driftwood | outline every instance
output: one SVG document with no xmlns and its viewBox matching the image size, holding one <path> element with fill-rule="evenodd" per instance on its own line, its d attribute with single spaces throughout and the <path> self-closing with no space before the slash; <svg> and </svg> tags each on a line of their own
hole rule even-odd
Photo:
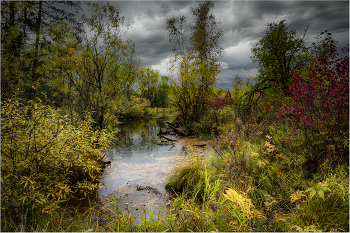
<svg viewBox="0 0 350 233">
<path fill-rule="evenodd" d="M 168 130 L 164 131 L 164 132 L 160 129 L 157 135 L 158 136 L 164 135 L 167 134 L 173 133 L 173 130 Z"/>
<path fill-rule="evenodd" d="M 167 137 L 163 136 L 165 135 L 160 135 L 160 136 L 169 141 L 176 141 L 176 139 L 171 139 Z"/>
<path fill-rule="evenodd" d="M 181 128 L 176 128 L 176 125 L 171 123 L 167 121 L 162 121 L 169 125 L 170 130 L 168 130 L 164 131 L 164 132 L 160 129 L 157 135 L 157 136 L 161 137 L 165 139 L 169 142 L 173 142 L 177 141 L 176 139 L 172 139 L 164 135 L 173 134 L 181 136 L 189 136 L 186 133 L 185 134 Z M 163 140 L 160 144 L 159 142 L 158 145 L 162 145 L 162 142 L 164 142 Z"/>
<path fill-rule="evenodd" d="M 174 143 L 166 140 L 163 140 L 159 143 L 157 143 L 158 145 L 163 146 L 173 145 L 174 147 Z"/>
<path fill-rule="evenodd" d="M 170 123 L 169 126 L 176 134 L 177 134 L 181 136 L 187 136 L 187 134 L 186 134 L 181 130 L 183 129 L 173 127 Z"/>
<path fill-rule="evenodd" d="M 193 146 L 201 147 L 205 147 L 207 145 L 205 144 L 197 144 L 199 145 L 195 145 Z"/>
</svg>

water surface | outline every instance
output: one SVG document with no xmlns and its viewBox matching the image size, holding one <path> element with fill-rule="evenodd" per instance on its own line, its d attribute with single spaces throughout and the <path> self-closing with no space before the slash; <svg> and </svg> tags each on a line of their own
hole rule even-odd
<svg viewBox="0 0 350 233">
<path fill-rule="evenodd" d="M 164 132 L 167 128 L 165 121 L 169 121 L 173 117 L 161 117 L 147 120 L 131 121 L 127 121 L 120 124 L 117 139 L 114 144 L 107 149 L 105 159 L 107 161 L 111 161 L 111 165 L 106 168 L 103 174 L 100 178 L 102 187 L 98 189 L 98 196 L 101 198 L 106 195 L 129 184 L 136 184 L 144 186 L 152 186 L 162 193 L 166 194 L 164 179 L 169 171 L 169 167 L 174 161 L 176 155 L 178 155 L 178 149 L 175 145 L 162 143 L 160 138 L 157 135 L 161 128 Z"/>
<path fill-rule="evenodd" d="M 100 178 L 101 186 L 98 190 L 98 196 L 102 204 L 101 208 L 105 210 L 110 209 L 113 211 L 115 208 L 111 203 L 111 198 L 120 199 L 117 209 L 131 214 L 136 219 L 140 221 L 142 217 L 156 217 L 167 210 L 167 204 L 171 195 L 165 189 L 166 183 L 174 168 L 180 161 L 180 150 L 172 143 L 166 143 L 157 135 L 160 129 L 164 132 L 168 127 L 164 121 L 170 121 L 173 117 L 169 116 L 167 117 L 152 118 L 147 120 L 138 120 L 126 121 L 120 124 L 117 139 L 106 151 L 105 161 L 111 161 L 111 165 L 105 168 L 103 175 Z M 170 135 L 169 138 L 176 139 L 176 137 Z"/>
</svg>

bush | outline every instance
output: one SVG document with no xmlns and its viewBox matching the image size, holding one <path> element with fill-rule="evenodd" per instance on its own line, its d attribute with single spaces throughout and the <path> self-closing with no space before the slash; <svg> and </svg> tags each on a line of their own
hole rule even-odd
<svg viewBox="0 0 350 233">
<path fill-rule="evenodd" d="M 98 176 L 102 173 L 101 158 L 101 150 L 105 148 L 111 139 L 106 133 L 91 130 L 92 121 L 88 114 L 85 121 L 81 122 L 75 127 L 71 125 L 68 116 L 60 116 L 57 111 L 38 102 L 30 101 L 28 106 L 24 106 L 14 99 L 2 103 L 1 116 L 1 125 L 2 129 L 1 138 L 1 205 L 2 209 L 1 216 L 2 227 L 12 225 L 12 230 L 18 230 L 16 226 L 21 226 L 20 230 L 25 231 L 26 224 L 33 226 L 38 219 L 37 214 L 51 214 L 58 208 L 58 204 L 68 198 L 70 194 L 81 191 L 86 194 L 98 187 Z"/>
<path fill-rule="evenodd" d="M 127 100 L 123 101 L 123 103 L 120 116 L 123 118 L 141 118 L 145 117 L 149 115 L 149 111 L 148 109 L 150 106 L 150 102 L 149 100 L 136 97 L 132 96 L 130 101 Z"/>
<path fill-rule="evenodd" d="M 312 159 L 316 159 L 318 163 L 323 162 L 326 158 L 330 159 L 335 163 L 341 163 L 348 162 L 349 148 L 349 136 L 348 132 L 349 120 L 349 60 L 348 56 L 336 60 L 337 55 L 335 43 L 332 39 L 329 32 L 324 39 L 324 45 L 328 48 L 327 53 L 321 53 L 314 62 L 310 62 L 305 68 L 298 72 L 291 74 L 291 78 L 293 84 L 289 91 L 291 98 L 290 103 L 278 109 L 276 115 L 276 119 L 286 121 L 302 130 L 310 150 L 313 154 Z"/>
</svg>

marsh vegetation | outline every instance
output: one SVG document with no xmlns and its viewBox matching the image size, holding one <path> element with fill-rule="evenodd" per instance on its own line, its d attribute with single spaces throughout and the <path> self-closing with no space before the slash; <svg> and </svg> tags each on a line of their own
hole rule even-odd
<svg viewBox="0 0 350 233">
<path fill-rule="evenodd" d="M 82 9 L 82 2 L 2 1 L 1 76 L 1 231 L 8 231 L 261 231 L 349 231 L 349 49 L 345 47 L 343 57 L 337 53 L 337 43 L 329 32 L 323 32 L 311 43 L 288 28 L 286 21 L 268 23 L 266 32 L 258 42 L 252 46 L 253 59 L 260 67 L 257 76 L 249 80 L 243 80 L 238 76 L 234 79 L 232 87 L 226 91 L 215 88 L 216 77 L 220 70 L 219 58 L 223 52 L 218 43 L 223 32 L 211 11 L 215 3 L 207 1 L 192 9 L 193 22 L 181 16 L 168 19 L 166 23 L 170 41 L 174 46 L 173 58 L 170 63 L 173 77 L 161 76 L 156 69 L 140 67 L 134 43 L 124 37 L 127 26 L 119 9 L 103 2 L 86 3 L 86 10 L 79 21 L 73 15 Z M 145 119 L 162 115 L 175 115 L 168 124 L 176 136 L 201 141 L 185 149 L 189 152 L 180 154 L 186 163 L 176 167 L 162 187 L 173 194 L 164 213 L 153 216 L 141 215 L 139 221 L 132 218 L 131 213 L 120 208 L 121 199 L 110 197 L 110 211 L 93 205 L 83 213 L 76 208 L 66 208 L 61 204 L 76 196 L 88 196 L 100 187 L 104 169 L 103 153 L 114 144 L 127 146 L 130 140 L 118 133 L 118 123 L 127 119 Z M 140 185 L 139 191 L 153 191 L 157 196 L 159 189 Z M 144 147 L 162 147 L 157 142 L 144 140 Z M 212 152 L 202 155 L 195 148 L 211 148 Z M 59 10 L 55 4 L 69 5 L 71 11 Z"/>
</svg>

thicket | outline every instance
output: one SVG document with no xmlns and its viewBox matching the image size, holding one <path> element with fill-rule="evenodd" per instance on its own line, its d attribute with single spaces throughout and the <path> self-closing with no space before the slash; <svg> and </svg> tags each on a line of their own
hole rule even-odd
<svg viewBox="0 0 350 233">
<path fill-rule="evenodd" d="M 308 61 L 298 64 L 299 68 L 289 73 L 288 89 L 272 82 L 268 90 L 260 91 L 249 96 L 245 94 L 257 87 L 248 82 L 244 85 L 237 76 L 234 89 L 226 92 L 218 92 L 206 100 L 206 110 L 201 123 L 197 125 L 199 132 L 215 132 L 210 143 L 215 152 L 206 158 L 191 154 L 184 157 L 188 164 L 175 170 L 166 186 L 168 190 L 174 192 L 176 196 L 170 203 L 170 210 L 167 214 L 157 218 L 143 218 L 141 223 L 135 223 L 124 213 L 115 213 L 110 220 L 109 229 L 121 231 L 240 231 L 296 231 L 300 232 L 317 231 L 349 231 L 349 190 L 348 141 L 348 101 L 349 61 L 348 56 L 337 58 L 335 42 L 327 32 L 309 51 L 304 57 L 308 57 Z M 248 112 L 247 105 L 251 108 Z"/>
<path fill-rule="evenodd" d="M 214 90 L 215 76 L 219 71 L 217 60 L 222 51 L 217 42 L 222 32 L 210 11 L 215 4 L 206 2 L 193 9 L 194 23 L 191 27 L 182 16 L 167 20 L 170 40 L 177 45 L 173 63 L 178 65 L 179 79 L 172 83 L 173 100 L 183 123 L 191 124 L 195 132 L 210 134 L 215 155 L 205 159 L 191 157 L 192 163 L 176 171 L 166 187 L 178 195 L 171 203 L 170 214 L 154 219 L 143 219 L 141 223 L 134 223 L 126 213 L 115 213 L 100 215 L 90 212 L 83 216 L 76 215 L 71 223 L 59 208 L 60 203 L 76 192 L 88 193 L 97 187 L 101 166 L 101 152 L 112 138 L 103 128 L 112 129 L 119 115 L 146 116 L 148 106 L 168 106 L 166 94 L 169 90 L 167 78 L 157 79 L 157 71 L 139 68 L 132 41 L 125 40 L 121 28 L 123 17 L 118 9 L 103 3 L 88 3 L 91 15 L 82 18 L 90 30 L 85 32 L 70 12 L 58 10 L 53 2 L 11 2 L 2 1 L 1 76 L 2 103 L 1 114 L 1 225 L 3 231 L 77 230 L 90 231 L 329 231 L 349 231 L 349 169 L 348 164 L 349 142 L 349 56 L 338 59 L 335 40 L 327 32 L 320 35 L 319 41 L 309 47 L 293 31 L 289 31 L 284 21 L 269 24 L 267 33 L 253 48 L 254 58 L 261 66 L 255 82 L 243 84 L 237 76 L 232 90 L 222 92 Z M 64 2 L 76 11 L 81 10 L 80 3 Z M 186 26 L 190 34 L 184 33 Z"/>
<path fill-rule="evenodd" d="M 72 194 L 79 192 L 85 195 L 98 187 L 99 183 L 99 177 L 102 173 L 101 153 L 112 139 L 111 135 L 103 131 L 94 131 L 91 126 L 93 121 L 91 117 L 87 112 L 85 119 L 76 125 L 72 125 L 68 116 L 38 101 L 31 101 L 24 105 L 13 99 L 2 102 L 1 115 L 1 191 L 1 220 L 2 230 L 9 231 L 30 231 L 41 221 L 38 216 L 51 215 L 60 209 L 59 203 L 67 200 Z"/>
</svg>

